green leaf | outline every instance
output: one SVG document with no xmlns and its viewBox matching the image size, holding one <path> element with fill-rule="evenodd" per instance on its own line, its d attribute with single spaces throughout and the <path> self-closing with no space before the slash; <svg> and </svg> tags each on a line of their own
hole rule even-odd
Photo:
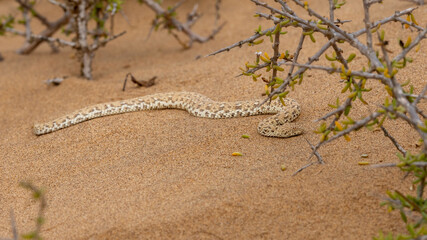
<svg viewBox="0 0 427 240">
<path fill-rule="evenodd" d="M 23 234 L 21 236 L 22 238 L 27 239 L 32 239 L 36 238 L 37 234 L 34 232 L 29 232 L 31 233 Z"/>
<path fill-rule="evenodd" d="M 349 63 L 356 57 L 356 54 L 352 53 L 351 53 L 349 57 L 348 57 L 346 61 Z"/>
<path fill-rule="evenodd" d="M 407 217 L 403 209 L 400 209 L 400 214 L 402 219 L 406 224 L 407 222 Z"/>
<path fill-rule="evenodd" d="M 411 236 L 411 237 L 415 238 L 416 236 L 415 230 L 413 225 L 411 224 L 407 224 L 407 229 Z"/>
<path fill-rule="evenodd" d="M 348 106 L 345 108 L 344 115 L 346 116 L 350 113 L 351 107 L 352 106 Z"/>
</svg>

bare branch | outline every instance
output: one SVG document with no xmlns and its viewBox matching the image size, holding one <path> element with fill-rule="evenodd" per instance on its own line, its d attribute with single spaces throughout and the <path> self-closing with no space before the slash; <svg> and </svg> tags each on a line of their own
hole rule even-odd
<svg viewBox="0 0 427 240">
<path fill-rule="evenodd" d="M 174 5 L 174 6 L 167 10 L 169 13 L 175 12 L 177 8 L 179 8 L 185 1 L 186 3 L 186 0 L 182 0 L 178 2 Z"/>
<path fill-rule="evenodd" d="M 23 7 L 23 11 L 22 11 L 25 23 L 25 27 L 26 31 L 25 30 L 26 36 L 25 35 L 26 40 L 27 45 L 30 42 L 31 38 L 32 31 L 31 30 L 31 19 L 28 14 L 29 9 Z M 25 0 L 25 3 L 29 2 L 27 1 L 29 0 Z M 31 11 L 31 8 L 30 9 Z"/>
<path fill-rule="evenodd" d="M 124 31 L 120 33 L 103 40 L 98 43 L 95 43 L 90 46 L 90 51 L 96 51 L 99 47 L 103 47 L 104 46 L 109 42 L 119 37 L 124 35 L 127 32 L 125 31 Z"/>
<path fill-rule="evenodd" d="M 318 70 L 323 70 L 329 73 L 342 73 L 342 70 L 339 68 L 335 68 L 320 66 L 307 64 L 303 64 L 284 62 L 279 62 L 280 65 L 294 65 L 302 68 Z M 374 79 L 381 80 L 382 83 L 386 85 L 391 86 L 391 80 L 383 75 L 372 73 L 360 71 L 353 71 L 352 70 L 351 75 L 355 76 L 364 77 L 368 79 Z"/>
<path fill-rule="evenodd" d="M 21 6 L 25 12 L 31 11 L 32 16 L 33 16 L 39 20 L 42 24 L 49 28 L 50 26 L 51 28 L 51 23 L 42 15 L 36 10 L 34 8 L 32 5 L 28 4 L 28 2 L 29 1 L 25 0 L 25 2 L 21 0 L 14 0 Z M 26 18 L 25 20 L 27 20 Z"/>
<path fill-rule="evenodd" d="M 353 43 L 352 45 L 354 44 L 357 46 L 362 47 L 360 46 L 364 45 L 357 41 L 359 40 L 353 38 L 347 33 L 343 30 L 334 24 L 335 23 L 328 20 L 328 19 L 322 16 L 311 9 L 312 8 L 307 7 L 307 10 L 310 15 L 314 16 L 320 20 L 329 27 L 335 31 L 335 32 L 340 34 L 343 39 L 347 40 L 350 44 Z M 305 8 L 305 4 L 298 0 L 293 0 L 293 2 L 294 2 L 301 7 Z M 323 31 L 318 31 L 321 32 Z"/>
<path fill-rule="evenodd" d="M 92 79 L 92 61 L 94 54 L 90 49 L 89 45 L 87 41 L 88 35 L 88 18 L 86 14 L 86 7 L 87 9 L 86 1 L 80 1 L 77 7 L 77 13 L 74 13 L 77 25 L 75 26 L 77 27 L 76 32 L 78 45 L 81 56 L 81 75 L 88 79 Z"/>
<path fill-rule="evenodd" d="M 246 39 L 233 44 L 229 46 L 218 50 L 205 56 L 206 57 L 212 56 L 223 52 L 227 52 L 236 47 L 241 47 L 246 43 L 250 43 L 259 38 L 263 36 L 268 32 L 270 31 L 270 32 L 274 31 L 275 27 L 271 27 L 271 28 L 265 30 L 260 33 L 256 33 L 252 36 Z"/>
<path fill-rule="evenodd" d="M 317 157 L 319 165 L 320 164 L 324 164 L 324 162 L 321 156 L 317 151 L 313 145 L 308 141 L 309 140 L 305 138 L 306 142 L 310 145 L 310 147 L 312 150 L 314 155 Z"/>
<path fill-rule="evenodd" d="M 329 0 L 329 19 L 331 22 L 335 22 L 334 19 L 334 15 L 335 5 L 333 0 Z"/>
<path fill-rule="evenodd" d="M 364 19 L 365 29 L 371 29 L 371 25 L 369 17 L 369 8 L 372 3 L 372 2 L 367 0 L 363 0 L 364 10 Z M 372 44 L 372 35 L 371 31 L 366 31 L 365 34 L 366 32 L 367 45 L 369 49 L 373 49 Z"/>
<path fill-rule="evenodd" d="M 289 70 L 289 74 L 292 74 L 295 66 L 294 64 L 296 64 L 299 57 L 300 52 L 302 49 L 302 48 L 306 35 L 302 34 L 301 33 L 300 39 L 298 45 L 294 54 L 293 60 L 293 64 L 291 66 Z"/>
<path fill-rule="evenodd" d="M 187 15 L 187 22 L 184 24 L 188 27 L 191 27 L 197 20 L 200 16 L 201 17 L 197 12 L 198 8 L 198 4 L 195 4 L 193 7 L 192 11 Z"/>
<path fill-rule="evenodd" d="M 424 5 L 424 0 L 400 0 L 403 1 L 412 2 L 417 4 L 420 5 Z M 419 239 L 422 240 L 426 240 L 424 239 Z"/>
<path fill-rule="evenodd" d="M 277 70 L 274 66 L 278 66 L 277 61 L 280 55 L 279 48 L 280 40 L 281 30 L 278 30 L 274 35 L 274 39 L 272 47 L 273 49 L 274 54 L 272 58 L 271 59 L 271 66 L 273 66 L 273 69 L 272 75 L 270 81 L 274 81 L 277 75 Z M 275 27 L 275 29 L 277 28 L 281 29 L 281 26 L 280 23 L 277 23 Z M 274 89 L 273 86 L 271 87 L 272 91 Z"/>
<path fill-rule="evenodd" d="M 215 5 L 215 26 L 218 26 L 220 18 L 221 18 L 220 14 L 220 10 L 221 0 L 216 0 Z"/>
<path fill-rule="evenodd" d="M 385 163 L 383 164 L 377 164 L 370 166 L 373 168 L 378 168 L 391 167 L 395 167 L 399 165 L 396 163 Z M 414 162 L 410 164 L 418 167 L 427 167 L 427 162 Z"/>
<path fill-rule="evenodd" d="M 418 98 L 423 99 L 427 99 L 427 95 L 423 95 L 409 94 L 405 94 L 403 95 L 407 97 Z"/>
<path fill-rule="evenodd" d="M 314 23 L 298 17 L 291 11 L 283 1 L 279 1 L 277 2 L 283 3 L 284 9 L 288 11 L 281 11 L 275 8 L 270 6 L 266 3 L 261 2 L 257 0 L 250 0 L 253 2 L 257 5 L 263 6 L 264 7 L 268 9 L 273 13 L 279 14 L 284 16 L 295 22 L 299 23 L 299 27 L 303 28 L 312 29 L 318 32 L 322 32 L 323 34 L 327 34 L 327 30 L 324 30 L 320 28 Z"/>
<path fill-rule="evenodd" d="M 58 2 L 54 0 L 50 0 L 48 1 L 54 5 L 61 7 L 64 11 L 67 11 L 68 9 L 66 5 L 62 3 Z"/>
<path fill-rule="evenodd" d="M 293 173 L 292 176 L 294 176 L 303 170 L 307 168 L 316 163 L 317 162 L 311 162 L 307 164 L 302 167 Z"/>
<path fill-rule="evenodd" d="M 321 146 L 323 145 L 339 138 L 363 127 L 368 123 L 373 120 L 384 114 L 377 112 L 375 112 L 373 113 L 367 117 L 354 123 L 352 126 L 344 130 L 339 132 L 335 135 L 328 139 L 324 141 L 319 143 L 315 146 L 315 150 L 316 150 Z"/>
<path fill-rule="evenodd" d="M 386 137 L 390 139 L 397 149 L 404 155 L 406 155 L 406 151 L 397 141 L 394 137 L 390 135 L 386 129 L 382 126 L 380 126 L 381 129 Z"/>
<path fill-rule="evenodd" d="M 299 75 L 300 74 L 304 73 L 308 68 L 302 67 L 295 73 L 291 75 L 293 76 L 288 76 L 284 82 L 280 87 L 275 90 L 271 93 L 270 92 L 269 98 L 270 98 L 276 94 L 278 94 L 284 91 L 285 89 L 289 84 L 292 78 Z M 331 46 L 334 41 L 334 40 L 330 39 L 332 40 L 328 41 L 325 45 L 323 45 L 321 49 L 311 57 L 309 59 L 306 63 L 306 65 L 309 65 L 315 61 L 317 61 L 322 54 Z M 265 99 L 262 104 L 266 102 L 269 99 Z"/>
<path fill-rule="evenodd" d="M 397 11 L 391 16 L 378 21 L 372 24 L 371 25 L 371 29 L 373 29 L 379 26 L 379 25 L 383 25 L 389 22 L 397 21 L 400 16 L 406 15 L 413 12 L 413 11 L 417 9 L 417 7 L 413 7 L 415 8 L 409 8 L 405 10 L 401 11 Z M 367 29 L 365 28 L 352 33 L 351 34 L 355 37 L 357 37 L 367 32 Z M 418 29 L 421 30 L 423 29 Z"/>
<path fill-rule="evenodd" d="M 393 62 L 397 62 L 404 58 L 413 48 L 419 44 L 421 40 L 425 39 L 427 34 L 427 25 L 426 28 L 421 32 L 418 35 L 412 42 L 409 46 L 403 49 L 401 53 L 400 52 L 397 56 L 396 55 L 392 61 Z"/>
<path fill-rule="evenodd" d="M 18 231 L 16 225 L 16 220 L 15 218 L 13 209 L 11 209 L 10 212 L 11 225 L 12 229 L 13 238 L 14 240 L 18 240 L 19 234 L 18 236 Z"/>
<path fill-rule="evenodd" d="M 426 94 L 427 92 L 427 85 L 425 85 L 423 89 L 419 95 L 417 96 L 416 97 L 415 101 L 411 104 L 416 105 L 420 102 L 420 100 L 423 98 L 427 98 Z"/>
<path fill-rule="evenodd" d="M 51 36 L 63 26 L 68 23 L 69 19 L 69 13 L 65 11 L 65 14 L 55 22 L 51 23 L 50 27 L 49 27 L 43 31 L 38 35 L 32 35 L 32 36 L 34 40 L 29 44 L 24 46 L 20 49 L 19 48 L 18 53 L 23 54 L 29 54 L 37 48 L 43 41 L 56 42 L 63 45 L 69 45 L 70 41 L 60 40 L 53 40 L 56 38 L 51 38 Z"/>
<path fill-rule="evenodd" d="M 75 47 L 76 45 L 76 43 L 64 40 L 57 38 L 47 37 L 43 35 L 39 35 L 31 34 L 31 38 L 34 39 L 38 39 L 44 41 L 48 41 L 54 43 L 58 43 L 59 45 Z M 9 32 L 19 35 L 24 36 L 26 36 L 26 33 L 12 28 L 5 28 L 6 31 Z"/>
<path fill-rule="evenodd" d="M 255 73 L 257 71 L 270 65 L 270 63 L 265 63 L 257 65 L 255 68 L 252 68 L 244 72 L 245 73 L 249 74 L 251 73 Z M 236 76 L 237 77 L 241 76 L 244 74 L 242 73 Z"/>
</svg>

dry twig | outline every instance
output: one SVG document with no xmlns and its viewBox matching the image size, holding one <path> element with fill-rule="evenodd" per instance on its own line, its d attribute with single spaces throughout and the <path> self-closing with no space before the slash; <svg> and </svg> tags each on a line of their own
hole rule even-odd
<svg viewBox="0 0 427 240">
<path fill-rule="evenodd" d="M 131 73 L 127 73 L 125 77 L 123 86 L 122 91 L 125 91 L 126 83 L 127 83 L 127 79 L 130 77 L 132 82 L 138 86 L 139 87 L 150 87 L 154 85 L 155 85 L 155 81 L 157 78 L 157 76 L 155 76 L 151 78 L 148 80 L 142 80 L 138 81 Z"/>
</svg>

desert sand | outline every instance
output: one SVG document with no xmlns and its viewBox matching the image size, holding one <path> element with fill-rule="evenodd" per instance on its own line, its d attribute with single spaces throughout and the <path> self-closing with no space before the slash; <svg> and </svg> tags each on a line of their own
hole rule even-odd
<svg viewBox="0 0 427 240">
<path fill-rule="evenodd" d="M 315 144 L 320 137 L 313 132 L 320 124 L 313 122 L 330 110 L 327 103 L 334 103 L 342 87 L 339 77 L 318 71 L 309 72 L 302 85 L 288 95 L 301 103 L 302 113 L 297 121 L 306 131 L 303 136 L 283 139 L 263 137 L 257 134 L 256 126 L 265 116 L 217 120 L 196 118 L 181 110 L 166 110 L 139 112 L 95 119 L 57 132 L 37 137 L 32 132 L 32 124 L 50 120 L 80 108 L 99 103 L 130 98 L 159 92 L 182 91 L 198 92 L 216 100 L 229 101 L 262 98 L 263 84 L 244 77 L 235 78 L 246 61 L 254 61 L 254 51 L 271 51 L 270 44 L 237 49 L 211 57 L 195 59 L 252 35 L 259 24 L 266 26 L 267 22 L 251 17 L 258 8 L 249 1 L 237 0 L 222 0 L 221 21 L 227 21 L 225 28 L 210 42 L 185 50 L 165 31 L 155 32 L 145 41 L 154 14 L 144 6 L 128 0 L 123 6 L 131 24 L 117 15 L 116 31 L 127 30 L 126 34 L 98 51 L 94 61 L 93 80 L 89 81 L 79 77 L 79 65 L 70 48 L 62 48 L 59 54 L 53 54 L 45 44 L 27 57 L 15 53 L 25 40 L 21 37 L 10 35 L 0 38 L 0 52 L 5 59 L 0 65 L 0 237 L 12 237 L 9 210 L 14 210 L 18 230 L 22 233 L 32 230 L 38 207 L 28 191 L 19 186 L 20 181 L 28 180 L 45 190 L 48 205 L 42 235 L 46 239 L 370 239 L 380 231 L 404 232 L 405 228 L 397 211 L 390 213 L 380 205 L 388 189 L 414 194 L 410 177 L 403 179 L 405 173 L 393 168 L 372 169 L 369 165 L 358 165 L 358 161 L 367 161 L 371 164 L 397 162 L 396 149 L 380 131 L 361 130 L 350 135 L 350 142 L 340 139 L 318 150 L 327 164 L 316 164 L 293 176 L 294 172 L 307 163 L 311 152 L 306 139 Z M 409 55 L 416 60 L 400 73 L 402 80 L 410 79 L 418 92 L 425 84 L 427 63 L 426 41 L 420 51 Z M 386 127 L 405 149 L 416 152 L 417 137 L 404 122 L 386 122 Z M 348 1 L 347 5 L 336 13 L 340 19 L 353 19 L 345 27 L 348 31 L 360 29 L 363 18 L 361 1 Z M 375 82 L 368 82 L 373 91 L 366 95 L 369 106 L 357 103 L 353 116 L 359 118 L 367 114 L 383 101 L 384 89 Z M 391 0 L 373 8 L 372 19 L 379 19 L 413 6 L 410 2 Z M 211 1 L 199 1 L 204 16 L 194 28 L 198 33 L 208 35 L 215 17 Z M 156 85 L 148 88 L 139 88 L 131 84 L 122 92 L 124 76 L 129 72 L 141 80 L 157 76 Z M 398 23 L 384 26 L 391 43 L 390 49 L 398 50 L 397 39 L 407 36 Z M 11 0 L 0 1 L 0 14 L 11 13 L 17 15 L 16 4 Z M 290 30 L 283 46 L 293 51 L 298 39 L 298 32 Z M 310 6 L 326 15 L 328 1 L 309 1 Z M 427 24 L 427 5 L 415 11 L 418 23 Z M 304 56 L 308 56 L 325 41 L 320 38 L 316 43 L 306 42 Z M 56 87 L 43 84 L 48 78 L 69 76 L 62 84 Z M 187 1 L 179 10 L 182 19 L 196 1 Z M 46 1 L 40 1 L 41 11 L 46 14 L 56 9 Z M 231 156 L 232 152 L 241 152 L 244 156 Z M 355 59 L 363 65 L 364 59 L 360 56 Z M 51 20 L 58 16 L 53 13 L 48 15 Z M 243 133 L 249 135 L 249 139 L 242 138 Z"/>
</svg>

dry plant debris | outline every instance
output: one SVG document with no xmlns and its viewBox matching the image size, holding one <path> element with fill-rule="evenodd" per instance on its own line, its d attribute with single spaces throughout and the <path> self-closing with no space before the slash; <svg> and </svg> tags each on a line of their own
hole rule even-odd
<svg viewBox="0 0 427 240">
<path fill-rule="evenodd" d="M 45 84 L 49 85 L 58 86 L 68 77 L 66 76 L 62 77 L 57 77 L 50 79 L 47 80 L 46 79 Z"/>
<path fill-rule="evenodd" d="M 137 80 L 131 73 L 127 73 L 125 77 L 123 86 L 122 91 L 125 91 L 126 83 L 127 85 L 127 80 L 130 76 L 132 83 L 133 83 L 137 85 L 137 87 L 150 87 L 155 85 L 155 81 L 157 78 L 157 76 L 155 76 L 151 78 L 148 80 Z"/>
</svg>

